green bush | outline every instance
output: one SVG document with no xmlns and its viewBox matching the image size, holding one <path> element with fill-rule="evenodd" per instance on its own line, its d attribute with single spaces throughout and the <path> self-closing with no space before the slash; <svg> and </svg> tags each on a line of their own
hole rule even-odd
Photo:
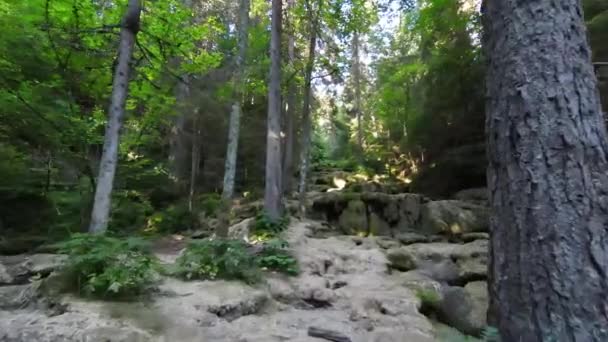
<svg viewBox="0 0 608 342">
<path fill-rule="evenodd" d="M 137 231 L 144 229 L 147 223 L 147 218 L 152 214 L 154 210 L 147 197 L 140 192 L 132 190 L 128 191 L 125 190 L 117 192 L 113 195 L 111 217 L 109 229 L 117 233 L 125 233 Z"/>
<path fill-rule="evenodd" d="M 256 283 L 260 278 L 259 270 L 254 259 L 249 253 L 245 242 L 240 240 L 209 239 L 207 240 L 197 241 L 191 242 L 184 252 L 177 260 L 175 274 L 180 277 L 187 279 L 214 279 L 241 280 L 247 283 Z"/>
<path fill-rule="evenodd" d="M 200 196 L 198 202 L 199 202 L 197 206 L 199 211 L 203 212 L 207 217 L 217 217 L 218 212 L 222 204 L 222 200 L 220 195 L 215 193 L 211 193 L 209 194 L 204 194 Z"/>
<path fill-rule="evenodd" d="M 297 275 L 299 271 L 297 260 L 289 253 L 288 248 L 289 246 L 287 242 L 283 240 L 274 239 L 264 243 L 262 250 L 256 257 L 258 266 L 264 269 L 284 273 L 290 275 Z"/>
<path fill-rule="evenodd" d="M 278 220 L 274 222 L 270 219 L 266 213 L 260 212 L 256 216 L 253 228 L 252 227 L 251 234 L 254 240 L 264 241 L 275 238 L 288 227 L 290 219 L 287 215 Z"/>
<path fill-rule="evenodd" d="M 58 244 L 59 251 L 68 255 L 68 262 L 64 270 L 66 277 L 70 283 L 70 287 L 76 289 L 79 293 L 99 297 L 125 297 L 140 294 L 154 282 L 160 269 L 158 262 L 149 252 L 146 243 L 142 239 L 136 238 L 121 239 L 104 235 L 75 234 L 68 240 Z"/>
<path fill-rule="evenodd" d="M 180 203 L 171 205 L 164 209 L 155 213 L 148 218 L 146 231 L 150 233 L 175 233 L 194 228 L 196 219 L 189 209 L 186 203 Z"/>
</svg>

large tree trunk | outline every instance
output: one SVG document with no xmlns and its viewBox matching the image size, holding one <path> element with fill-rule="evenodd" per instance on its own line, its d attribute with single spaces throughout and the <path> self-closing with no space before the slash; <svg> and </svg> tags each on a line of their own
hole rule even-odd
<svg viewBox="0 0 608 342">
<path fill-rule="evenodd" d="M 312 122 L 310 112 L 312 94 L 311 83 L 314 66 L 317 34 L 317 20 L 312 18 L 317 14 L 313 13 L 312 8 L 308 7 L 308 14 L 310 17 L 310 25 L 309 54 L 305 70 L 302 118 L 302 135 L 301 139 L 299 187 L 298 191 L 299 195 L 299 208 L 302 215 L 304 214 L 306 201 L 307 180 L 310 158 L 310 151 L 312 128 Z M 321 2 L 319 2 L 319 7 L 317 12 L 321 10 Z"/>
<path fill-rule="evenodd" d="M 238 52 L 236 63 L 236 74 L 234 78 L 235 96 L 230 116 L 228 140 L 222 196 L 226 201 L 233 197 L 234 191 L 237 157 L 239 136 L 241 109 L 241 104 L 243 93 L 243 81 L 244 67 L 248 42 L 249 11 L 250 5 L 249 0 L 241 0 L 239 10 Z"/>
<path fill-rule="evenodd" d="M 296 99 L 296 83 L 294 79 L 290 79 L 287 92 L 287 107 L 285 121 L 285 136 L 283 162 L 283 190 L 285 194 L 289 194 L 292 189 L 293 167 L 293 155 L 295 139 L 294 134 L 294 123 Z M 290 20 L 290 30 L 288 40 L 288 56 L 289 62 L 292 67 L 291 69 L 294 70 L 295 56 L 295 16 L 293 12 L 294 0 L 288 0 L 288 12 L 291 17 Z"/>
<path fill-rule="evenodd" d="M 104 140 L 104 145 L 100 165 L 89 229 L 90 233 L 103 233 L 107 228 L 109 218 L 114 177 L 117 164 L 120 132 L 125 112 L 125 105 L 128 92 L 130 65 L 136 36 L 139 30 L 141 6 L 139 0 L 129 0 L 128 7 L 123 18 L 118 55 L 118 63 L 115 70 L 110 108 Z"/>
<path fill-rule="evenodd" d="M 281 83 L 281 61 L 280 57 L 281 23 L 282 0 L 272 0 L 272 18 L 270 55 L 271 59 L 269 91 L 268 100 L 267 135 L 265 178 L 265 188 L 264 205 L 266 212 L 270 220 L 278 220 L 281 215 L 281 204 L 282 196 L 281 185 L 282 177 L 281 173 L 282 169 L 281 160 L 281 140 L 280 136 L 281 126 L 281 101 L 280 97 Z"/>
<path fill-rule="evenodd" d="M 490 301 L 489 323 L 498 327 L 503 341 L 608 341 L 608 173 L 607 138 L 587 42 L 579 0 L 524 1 L 518 0 L 487 0 L 484 5 L 485 52 L 489 60 L 487 79 L 487 140 L 489 161 L 488 182 L 493 213 L 491 223 Z"/>
</svg>

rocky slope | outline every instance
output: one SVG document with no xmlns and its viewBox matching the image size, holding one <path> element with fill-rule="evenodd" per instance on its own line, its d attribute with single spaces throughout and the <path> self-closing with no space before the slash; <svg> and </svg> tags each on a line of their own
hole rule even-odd
<svg viewBox="0 0 608 342">
<path fill-rule="evenodd" d="M 455 329 L 467 334 L 477 335 L 484 329 L 487 298 L 485 281 L 487 264 L 487 216 L 483 200 L 466 193 L 459 199 L 444 201 L 431 201 L 419 195 L 372 192 L 354 193 L 342 191 L 311 196 L 310 213 L 314 219 L 293 220 L 284 235 L 300 264 L 301 274 L 291 278 L 271 274 L 264 283 L 253 287 L 237 282 L 215 281 L 183 281 L 166 277 L 149 299 L 131 302 L 107 302 L 81 299 L 71 295 L 42 296 L 51 287 L 52 273 L 64 261 L 62 256 L 46 254 L 0 257 L 0 342 L 49 341 L 103 341 L 120 342 L 143 341 L 216 341 L 220 342 L 273 341 L 331 341 L 376 342 L 406 341 L 417 342 L 443 341 L 447 330 L 449 335 L 458 334 Z M 230 229 L 234 237 L 246 237 L 249 220 Z M 180 250 L 169 249 L 157 255 L 165 262 L 173 263 Z"/>
</svg>

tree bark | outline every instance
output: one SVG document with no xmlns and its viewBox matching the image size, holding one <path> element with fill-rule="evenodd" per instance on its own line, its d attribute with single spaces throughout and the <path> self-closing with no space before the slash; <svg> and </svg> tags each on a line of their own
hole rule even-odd
<svg viewBox="0 0 608 342">
<path fill-rule="evenodd" d="M 118 156 L 119 138 L 121 128 L 125 113 L 125 105 L 128 92 L 130 65 L 136 36 L 139 30 L 141 5 L 139 0 L 129 0 L 128 7 L 123 18 L 118 55 L 118 61 L 114 75 L 111 101 L 107 125 L 104 140 L 104 145 L 100 165 L 89 229 L 90 233 L 103 233 L 107 228 L 110 213 L 111 197 Z"/>
<path fill-rule="evenodd" d="M 311 86 L 312 74 L 314 68 L 317 32 L 318 24 L 310 4 L 307 0 L 308 10 L 308 14 L 310 18 L 309 54 L 305 70 L 302 118 L 302 132 L 300 158 L 300 174 L 298 194 L 299 194 L 299 208 L 302 215 L 304 215 L 305 211 L 307 183 L 307 179 L 310 159 L 310 151 L 312 128 L 312 122 L 310 112 L 312 92 Z M 321 9 L 322 1 L 319 1 L 318 13 Z"/>
<path fill-rule="evenodd" d="M 235 96 L 230 116 L 228 140 L 225 167 L 222 196 L 225 201 L 233 198 L 235 181 L 237 157 L 240 127 L 241 105 L 243 94 L 243 83 L 244 67 L 248 42 L 249 11 L 250 5 L 249 0 L 241 0 L 239 10 L 238 52 L 236 63 L 236 74 L 234 78 Z"/>
<path fill-rule="evenodd" d="M 528 1 L 514 0 L 488 1 L 484 4 L 484 49 L 489 62 L 487 73 L 486 129 L 489 164 L 487 176 L 492 208 L 489 279 L 490 304 L 489 323 L 498 327 L 503 341 L 608 341 L 608 177 L 608 143 L 586 37 L 580 2 L 575 0 Z"/>
<path fill-rule="evenodd" d="M 285 121 L 285 145 L 283 163 L 283 190 L 285 194 L 289 194 L 292 189 L 293 167 L 293 155 L 295 138 L 294 135 L 294 123 L 296 100 L 296 85 L 295 80 L 291 79 L 289 82 L 287 93 L 287 107 Z M 288 0 L 288 12 L 291 17 L 291 25 L 288 40 L 288 58 L 293 71 L 295 59 L 295 24 L 293 9 L 295 0 Z"/>
<path fill-rule="evenodd" d="M 201 152 L 201 143 L 202 145 L 201 137 L 200 118 L 198 109 L 195 109 L 194 113 L 192 134 L 191 147 L 191 159 L 190 182 L 189 196 L 188 199 L 189 211 L 193 213 L 194 200 L 196 193 L 196 188 L 198 176 L 200 170 Z"/>
<path fill-rule="evenodd" d="M 272 11 L 271 42 L 270 55 L 271 59 L 268 101 L 267 134 L 265 178 L 265 188 L 264 205 L 266 213 L 270 220 L 278 220 L 281 215 L 281 203 L 282 198 L 281 183 L 282 179 L 281 148 L 281 140 L 280 136 L 281 126 L 281 101 L 280 97 L 281 79 L 281 65 L 280 52 L 282 4 L 282 0 L 272 0 Z"/>
</svg>

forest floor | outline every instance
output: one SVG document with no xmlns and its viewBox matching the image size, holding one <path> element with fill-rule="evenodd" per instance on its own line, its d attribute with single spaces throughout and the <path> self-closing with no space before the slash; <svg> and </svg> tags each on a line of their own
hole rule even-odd
<svg viewBox="0 0 608 342">
<path fill-rule="evenodd" d="M 444 326 L 440 329 L 421 313 L 425 300 L 416 289 L 428 288 L 439 289 L 442 285 L 423 272 L 415 271 L 404 272 L 390 271 L 386 251 L 381 246 L 387 239 L 370 237 L 366 238 L 343 235 L 317 237 L 317 232 L 328 229 L 325 223 L 305 220 L 292 222 L 285 233 L 285 238 L 290 244 L 300 264 L 301 272 L 298 277 L 287 277 L 271 273 L 263 284 L 250 286 L 238 282 L 218 281 L 184 281 L 165 277 L 155 294 L 147 300 L 132 302 L 115 302 L 84 300 L 70 295 L 55 299 L 52 306 L 43 303 L 32 290 L 35 283 L 22 283 L 0 286 L 0 341 L 6 341 L 216 341 L 329 341 L 378 342 L 405 341 L 418 342 L 441 341 L 437 331 L 457 333 Z M 14 267 L 29 268 L 33 272 L 50 266 L 40 262 L 49 258 L 19 260 L 13 257 L 12 263 L 3 258 L 5 284 Z M 169 239 L 158 244 L 157 252 L 160 260 L 175 260 L 183 245 L 183 240 Z M 322 335 L 322 340 L 308 335 Z"/>
</svg>

